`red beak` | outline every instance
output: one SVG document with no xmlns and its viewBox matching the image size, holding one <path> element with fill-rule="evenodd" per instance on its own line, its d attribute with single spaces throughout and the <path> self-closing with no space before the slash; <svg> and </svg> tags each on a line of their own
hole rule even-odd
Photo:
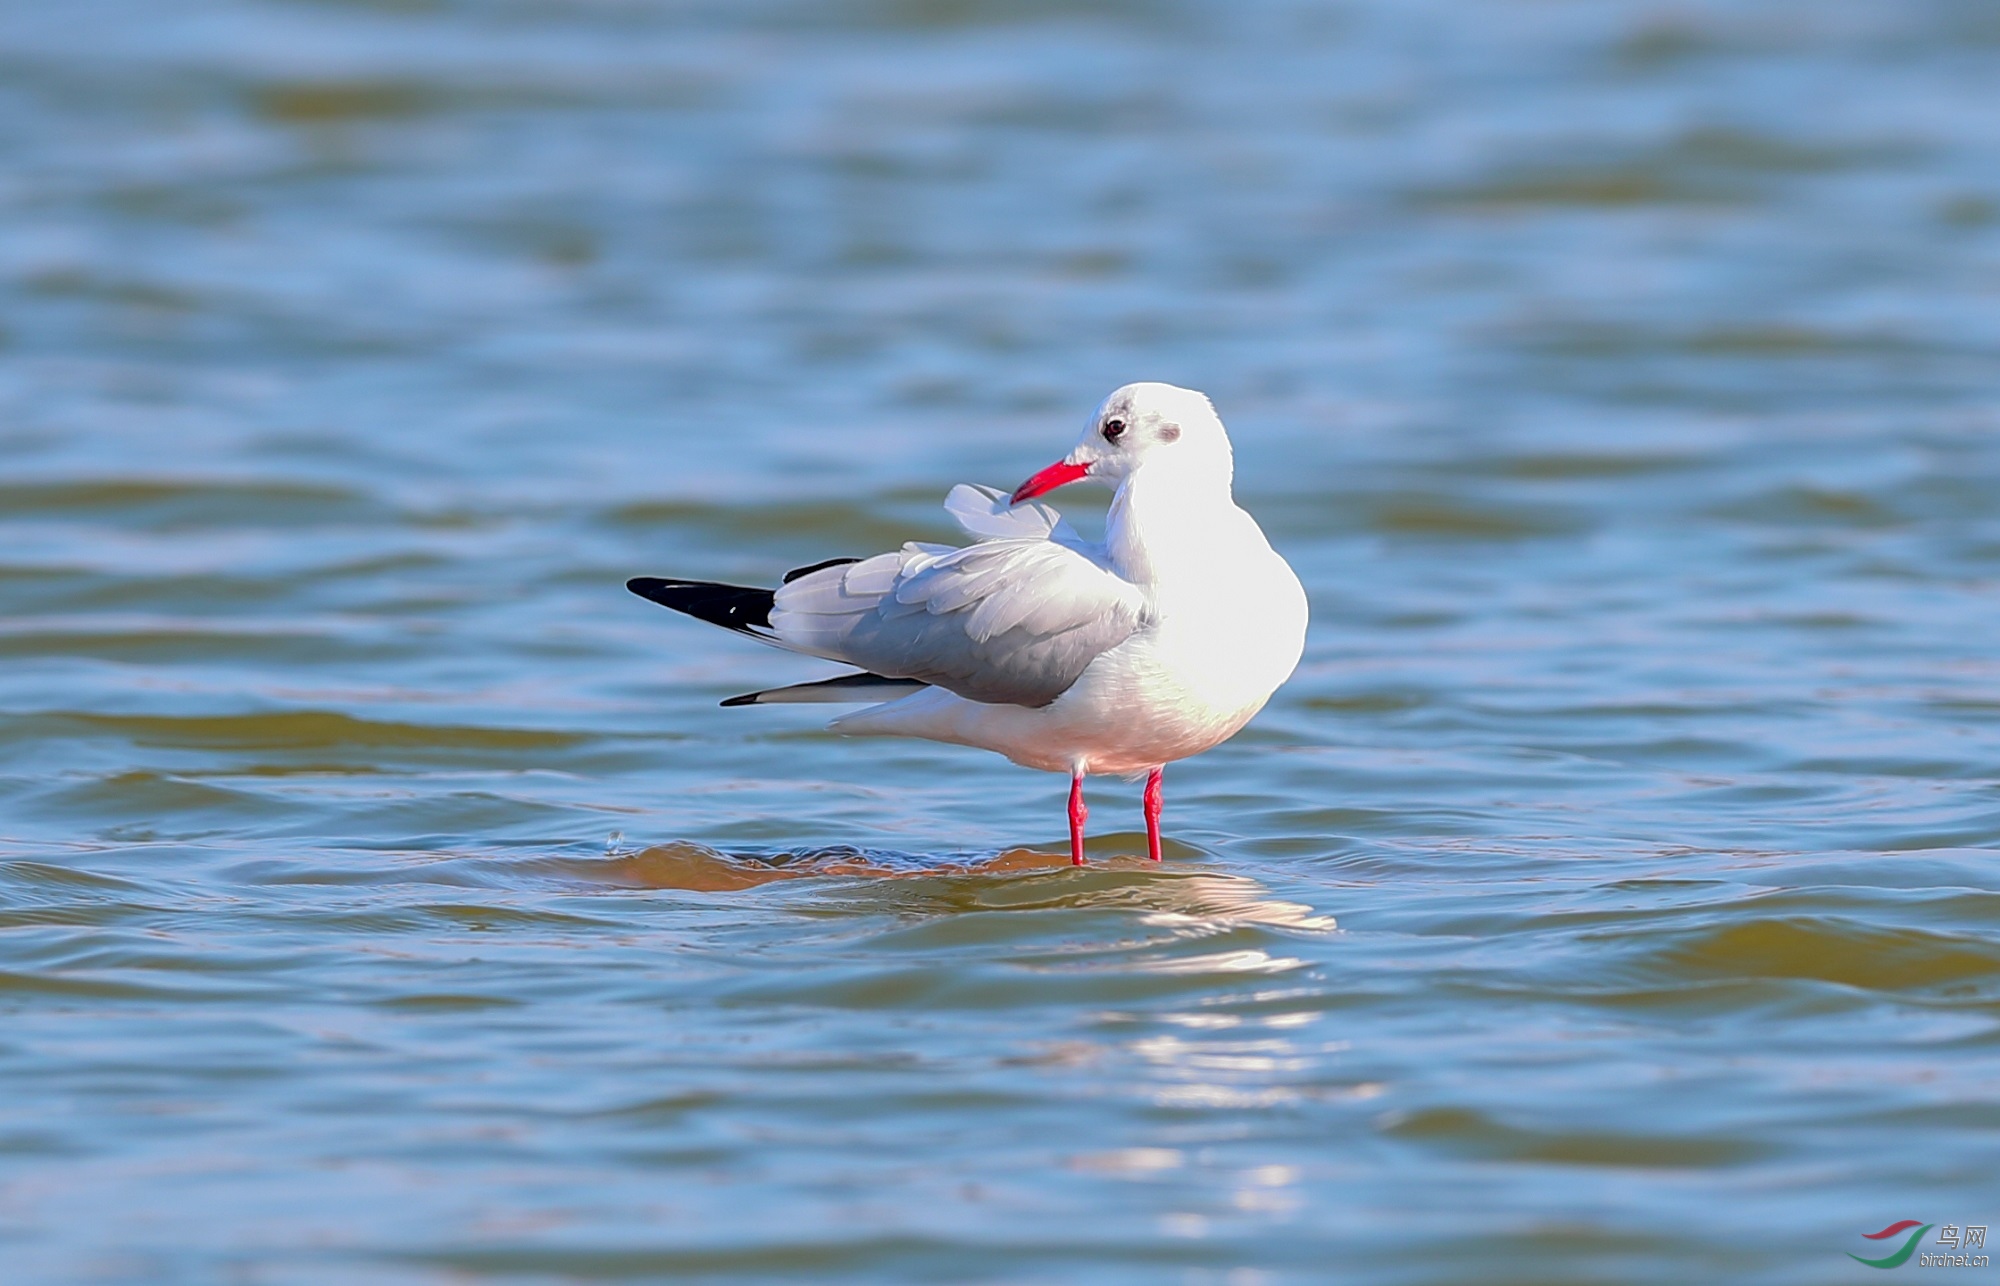
<svg viewBox="0 0 2000 1286">
<path fill-rule="evenodd" d="M 1060 461 L 1036 473 L 1015 490 L 1010 499 L 1010 504 L 1016 504 L 1041 495 L 1085 477 L 1089 472 L 1089 465 Z"/>
</svg>

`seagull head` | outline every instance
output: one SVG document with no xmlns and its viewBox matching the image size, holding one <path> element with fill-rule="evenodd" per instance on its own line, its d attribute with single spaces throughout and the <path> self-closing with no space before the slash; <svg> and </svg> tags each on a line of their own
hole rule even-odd
<svg viewBox="0 0 2000 1286">
<path fill-rule="evenodd" d="M 1233 472 L 1232 452 L 1225 430 L 1208 398 L 1200 392 L 1164 383 L 1144 382 L 1119 387 L 1101 405 L 1075 448 L 1066 457 L 1033 475 L 1012 494 L 1011 503 L 1019 503 L 1088 477 L 1116 488 L 1145 469 L 1186 476 L 1192 480 L 1211 479 L 1226 492 Z"/>
</svg>

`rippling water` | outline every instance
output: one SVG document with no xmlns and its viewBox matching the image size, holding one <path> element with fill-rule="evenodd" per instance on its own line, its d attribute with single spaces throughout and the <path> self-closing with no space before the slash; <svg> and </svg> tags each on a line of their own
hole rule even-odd
<svg viewBox="0 0 2000 1286">
<path fill-rule="evenodd" d="M 85 0 L 0 14 L 0 1244 L 10 1281 L 307 1283 L 702 1279 L 1810 1283 L 1868 1276 L 1843 1254 L 1893 1219 L 1985 1224 L 2000 1218 L 2000 669 L 1993 647 L 2000 579 L 2000 29 L 1989 5 L 852 0 L 712 4 Z M 1147 866 L 1135 787 L 1098 785 L 1091 869 L 1064 866 L 1063 783 L 966 750 L 830 738 L 814 710 L 716 710 L 721 695 L 822 672 L 659 611 L 621 589 L 640 572 L 742 578 L 951 531 L 937 505 L 957 480 L 1010 485 L 1061 451 L 1104 391 L 1163 378 L 1214 393 L 1239 442 L 1240 492 L 1311 589 L 1316 625 L 1300 674 L 1244 736 L 1169 773 L 1169 860 Z"/>
</svg>

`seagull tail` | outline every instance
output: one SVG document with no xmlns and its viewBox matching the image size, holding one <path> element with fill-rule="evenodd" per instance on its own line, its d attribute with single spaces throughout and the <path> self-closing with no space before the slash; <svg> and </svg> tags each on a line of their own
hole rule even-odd
<svg viewBox="0 0 2000 1286">
<path fill-rule="evenodd" d="M 891 701 L 930 686 L 918 680 L 891 678 L 868 672 L 857 672 L 825 680 L 793 685 L 731 697 L 721 702 L 724 708 L 757 704 L 823 704 L 875 703 Z"/>
</svg>

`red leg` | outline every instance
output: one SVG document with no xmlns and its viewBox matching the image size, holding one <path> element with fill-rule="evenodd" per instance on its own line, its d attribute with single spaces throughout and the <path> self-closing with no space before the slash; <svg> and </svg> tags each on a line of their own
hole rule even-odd
<svg viewBox="0 0 2000 1286">
<path fill-rule="evenodd" d="M 1160 821 L 1162 810 L 1162 799 L 1163 767 L 1156 767 L 1149 775 L 1144 794 L 1144 812 L 1147 828 L 1149 858 L 1156 862 L 1161 860 L 1161 842 Z"/>
<path fill-rule="evenodd" d="M 1075 867 L 1084 865 L 1084 827 L 1088 814 L 1083 795 L 1083 774 L 1079 772 L 1073 775 L 1069 804 L 1072 863 Z"/>
</svg>

